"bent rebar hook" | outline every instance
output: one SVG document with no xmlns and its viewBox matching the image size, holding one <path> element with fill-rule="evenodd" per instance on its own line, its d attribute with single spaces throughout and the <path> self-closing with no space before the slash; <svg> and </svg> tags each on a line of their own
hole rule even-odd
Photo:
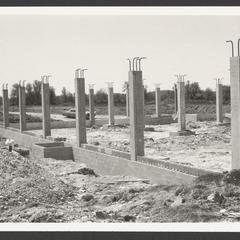
<svg viewBox="0 0 240 240">
<path fill-rule="evenodd" d="M 129 64 L 129 71 L 131 71 L 131 61 L 128 57 L 127 59 Z"/>
<path fill-rule="evenodd" d="M 225 42 L 228 43 L 228 42 L 231 43 L 232 51 L 232 57 L 234 57 L 234 50 L 233 41 L 229 40 Z"/>
<path fill-rule="evenodd" d="M 84 78 L 84 71 L 89 70 L 87 69 L 82 69 L 80 72 L 80 77 Z"/>
<path fill-rule="evenodd" d="M 137 65 L 136 63 L 136 68 L 135 70 L 135 66 L 134 63 L 135 65 L 135 60 L 139 59 L 139 57 L 134 57 L 132 61 L 133 69 L 134 70 L 132 71 L 137 70 Z"/>
<path fill-rule="evenodd" d="M 41 76 L 41 80 L 43 84 L 44 82 L 44 78 L 45 80 L 46 75 L 42 75 L 44 76 Z"/>
<path fill-rule="evenodd" d="M 75 70 L 75 77 L 78 78 L 79 78 L 79 71 L 81 71 L 81 68 L 79 68 Z"/>
<path fill-rule="evenodd" d="M 49 83 L 49 78 L 53 76 L 51 75 L 46 75 L 46 83 Z"/>
<path fill-rule="evenodd" d="M 146 59 L 148 58 L 146 57 L 141 57 L 137 60 L 139 64 L 139 69 L 137 70 L 141 71 L 141 60 Z"/>
</svg>

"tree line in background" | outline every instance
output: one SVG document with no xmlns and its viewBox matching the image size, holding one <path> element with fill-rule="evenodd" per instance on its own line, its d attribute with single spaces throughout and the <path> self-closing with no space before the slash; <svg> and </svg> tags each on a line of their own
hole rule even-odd
<svg viewBox="0 0 240 240">
<path fill-rule="evenodd" d="M 209 88 L 202 90 L 197 82 L 191 82 L 187 81 L 185 85 L 185 95 L 186 103 L 210 103 L 208 104 L 215 103 L 216 99 L 216 93 Z M 41 81 L 36 80 L 31 83 L 26 84 L 26 105 L 41 105 Z M 50 105 L 74 105 L 75 99 L 74 93 L 69 92 L 64 86 L 60 95 L 56 95 L 54 87 L 50 87 Z M 107 93 L 103 88 L 95 92 L 94 100 L 97 105 L 106 105 L 108 101 Z M 123 86 L 123 93 L 114 93 L 114 101 L 115 105 L 122 105 L 126 104 L 126 96 L 127 82 L 125 82 Z M 174 93 L 173 89 L 171 90 L 161 90 L 161 100 L 165 103 L 172 103 L 174 100 Z M 10 94 L 10 105 L 18 105 L 18 84 L 13 84 Z M 155 91 L 148 91 L 147 86 L 144 86 L 144 95 L 146 103 L 155 103 Z M 223 104 L 230 104 L 230 86 L 223 85 Z M 86 93 L 86 102 L 88 105 L 88 96 Z"/>
</svg>

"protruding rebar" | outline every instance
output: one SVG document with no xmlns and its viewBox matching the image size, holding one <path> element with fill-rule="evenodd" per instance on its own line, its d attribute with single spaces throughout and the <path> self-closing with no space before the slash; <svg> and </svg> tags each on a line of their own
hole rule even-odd
<svg viewBox="0 0 240 240">
<path fill-rule="evenodd" d="M 229 40 L 225 42 L 228 43 L 228 42 L 231 43 L 232 51 L 232 57 L 234 57 L 234 50 L 233 41 Z"/>
<path fill-rule="evenodd" d="M 19 86 L 21 87 L 21 79 L 19 82 Z"/>
<path fill-rule="evenodd" d="M 2 89 L 4 90 L 4 82 L 2 85 Z"/>
<path fill-rule="evenodd" d="M 80 73 L 80 77 L 84 78 L 84 71 L 89 70 L 87 69 L 81 69 Z"/>
<path fill-rule="evenodd" d="M 46 83 L 49 83 L 49 78 L 53 76 L 51 75 L 46 75 Z"/>
<path fill-rule="evenodd" d="M 177 81 L 180 82 L 184 82 L 185 75 L 186 76 L 188 75 L 185 74 L 175 74 L 177 75 L 173 75 L 177 77 Z"/>
<path fill-rule="evenodd" d="M 134 57 L 132 61 L 133 71 L 135 71 L 133 70 L 137 70 L 137 66 L 136 64 L 136 69 L 135 68 L 135 60 L 139 59 L 139 57 Z"/>
<path fill-rule="evenodd" d="M 41 80 L 43 84 L 44 82 L 44 78 L 45 80 L 46 75 L 42 75 L 44 76 L 41 76 Z"/>
<path fill-rule="evenodd" d="M 23 80 L 23 87 L 25 87 L 25 84 L 26 80 Z"/>
<path fill-rule="evenodd" d="M 87 84 L 89 85 L 89 89 L 94 89 L 94 85 L 96 84 Z"/>
<path fill-rule="evenodd" d="M 79 68 L 75 70 L 75 78 L 79 78 L 80 77 L 79 73 L 81 70 L 81 68 Z"/>
<path fill-rule="evenodd" d="M 127 59 L 129 64 L 129 71 L 131 71 L 131 61 L 128 57 Z"/>
<path fill-rule="evenodd" d="M 139 67 L 139 71 L 141 71 L 141 60 L 146 59 L 148 58 L 146 57 L 141 57 L 138 59 Z"/>
<path fill-rule="evenodd" d="M 106 83 L 108 87 L 109 88 L 113 88 L 113 82 L 106 82 Z"/>
<path fill-rule="evenodd" d="M 6 89 L 7 91 L 8 87 L 8 84 L 7 82 L 5 90 Z"/>
</svg>

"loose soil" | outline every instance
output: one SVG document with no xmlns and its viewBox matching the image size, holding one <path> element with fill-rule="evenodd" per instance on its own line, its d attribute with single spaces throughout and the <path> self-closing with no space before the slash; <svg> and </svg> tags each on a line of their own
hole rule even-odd
<svg viewBox="0 0 240 240">
<path fill-rule="evenodd" d="M 68 160 L 64 161 L 51 159 L 30 160 L 21 156 L 15 152 L 10 153 L 4 146 L 0 149 L 0 182 L 0 222 L 200 222 L 239 221 L 240 217 L 239 211 L 240 201 L 240 172 L 236 171 L 231 173 L 217 174 L 213 174 L 200 177 L 194 183 L 183 186 L 164 186 L 151 184 L 143 180 L 125 176 L 99 176 L 93 170 L 82 164 Z"/>
</svg>

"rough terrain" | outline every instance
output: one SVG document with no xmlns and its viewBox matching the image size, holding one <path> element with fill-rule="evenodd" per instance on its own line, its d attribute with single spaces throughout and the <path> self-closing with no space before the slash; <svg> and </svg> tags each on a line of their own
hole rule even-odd
<svg viewBox="0 0 240 240">
<path fill-rule="evenodd" d="M 3 147 L 0 151 L 1 160 L 0 161 L 0 182 L 0 221 L 3 222 L 197 222 L 220 221 L 238 221 L 240 218 L 239 210 L 240 202 L 240 172 L 227 173 L 221 174 L 207 175 L 197 179 L 194 183 L 183 186 L 164 186 L 151 184 L 145 179 L 135 179 L 131 177 L 123 176 L 100 176 L 86 166 L 69 160 L 65 161 L 50 159 L 42 159 L 37 162 L 21 156 L 15 152 L 11 153 Z"/>
</svg>

